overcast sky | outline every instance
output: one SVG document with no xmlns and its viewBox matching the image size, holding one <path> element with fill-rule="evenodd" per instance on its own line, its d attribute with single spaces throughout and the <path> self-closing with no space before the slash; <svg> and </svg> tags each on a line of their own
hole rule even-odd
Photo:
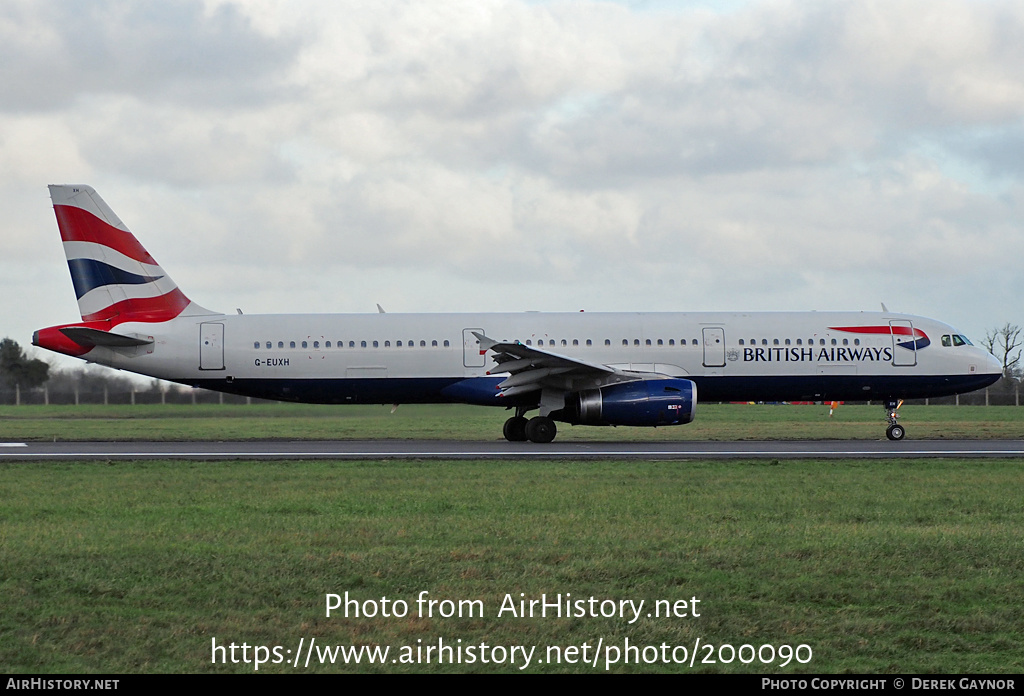
<svg viewBox="0 0 1024 696">
<path fill-rule="evenodd" d="M 48 183 L 92 184 L 190 298 L 225 312 L 373 312 L 378 301 L 389 311 L 764 310 L 892 309 L 943 319 L 977 339 L 1004 322 L 1024 323 L 1024 4 L 1014 0 L 749 1 L 745 2 L 458 0 L 175 2 L 5 0 L 0 7 L 0 311 L 0 333 L 28 346 L 34 329 L 80 318 L 46 187 Z"/>
</svg>

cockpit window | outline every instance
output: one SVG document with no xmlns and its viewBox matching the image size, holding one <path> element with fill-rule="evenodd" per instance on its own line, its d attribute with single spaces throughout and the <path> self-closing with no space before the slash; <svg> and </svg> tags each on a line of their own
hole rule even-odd
<svg viewBox="0 0 1024 696">
<path fill-rule="evenodd" d="M 954 346 L 973 345 L 965 336 L 959 335 L 953 335 L 952 338 Z"/>
<path fill-rule="evenodd" d="M 941 335 L 941 345 L 944 347 L 951 347 L 951 335 Z"/>
</svg>

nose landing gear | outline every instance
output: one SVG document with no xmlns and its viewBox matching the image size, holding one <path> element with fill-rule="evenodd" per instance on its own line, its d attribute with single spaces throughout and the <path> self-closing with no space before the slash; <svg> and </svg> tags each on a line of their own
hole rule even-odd
<svg viewBox="0 0 1024 696">
<path fill-rule="evenodd" d="M 889 440 L 895 441 L 902 440 L 905 435 L 905 429 L 898 422 L 899 415 L 898 411 L 903 403 L 902 399 L 898 401 L 887 401 L 886 405 L 888 428 L 887 426 L 886 435 Z"/>
</svg>

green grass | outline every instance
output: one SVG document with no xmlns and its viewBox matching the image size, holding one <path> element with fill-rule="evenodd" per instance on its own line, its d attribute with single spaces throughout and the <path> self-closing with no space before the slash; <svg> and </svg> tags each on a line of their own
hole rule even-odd
<svg viewBox="0 0 1024 696">
<path fill-rule="evenodd" d="M 153 672 L 252 672 L 252 664 L 211 664 L 211 642 L 297 648 L 300 637 L 321 644 L 412 646 L 460 639 L 466 644 L 549 646 L 632 644 L 807 644 L 815 655 L 808 665 L 618 665 L 611 671 L 698 671 L 790 673 L 1012 673 L 1024 670 L 1024 511 L 1019 503 L 1023 475 L 1020 460 L 800 461 L 774 462 L 250 462 L 220 463 L 164 462 L 11 464 L 0 466 L 0 660 L 7 672 L 124 673 Z M 698 618 L 642 618 L 632 625 L 611 618 L 497 618 L 504 593 L 643 600 L 700 598 Z M 422 589 L 436 599 L 480 599 L 484 618 L 326 618 L 325 593 L 413 601 Z M 460 666 L 299 667 L 264 665 L 260 672 L 517 671 L 515 667 L 479 663 Z M 533 665 L 528 672 L 602 672 L 586 665 Z"/>
<path fill-rule="evenodd" d="M 263 404 L 257 405 L 21 406 L 0 407 L 0 441 L 107 440 L 144 440 L 361 439 L 399 438 L 410 439 L 490 440 L 501 439 L 501 426 L 510 413 L 503 409 L 453 405 L 402 406 L 392 415 L 390 406 L 320 406 L 285 404 Z M 558 441 L 742 440 L 807 439 L 884 439 L 884 409 L 879 406 L 842 405 L 830 419 L 827 406 L 751 405 L 699 405 L 695 422 L 681 427 L 649 428 L 568 426 L 560 423 Z M 968 406 L 905 406 L 900 411 L 909 439 L 1024 438 L 1024 408 Z"/>
</svg>

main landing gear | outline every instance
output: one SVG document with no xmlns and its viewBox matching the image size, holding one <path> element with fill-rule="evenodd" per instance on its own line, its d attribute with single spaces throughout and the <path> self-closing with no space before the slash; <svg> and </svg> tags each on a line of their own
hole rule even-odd
<svg viewBox="0 0 1024 696">
<path fill-rule="evenodd" d="M 898 410 L 903 405 L 903 400 L 897 401 L 887 401 L 886 405 L 888 428 L 887 426 L 886 435 L 889 440 L 895 441 L 902 440 L 905 435 L 905 429 L 898 422 L 899 415 Z"/>
<path fill-rule="evenodd" d="M 556 436 L 557 428 L 554 420 L 546 416 L 538 416 L 528 419 L 524 416 L 527 409 L 520 407 L 516 407 L 516 415 L 504 422 L 503 433 L 505 439 L 511 442 L 519 442 L 528 441 L 543 444 L 552 442 Z"/>
</svg>

